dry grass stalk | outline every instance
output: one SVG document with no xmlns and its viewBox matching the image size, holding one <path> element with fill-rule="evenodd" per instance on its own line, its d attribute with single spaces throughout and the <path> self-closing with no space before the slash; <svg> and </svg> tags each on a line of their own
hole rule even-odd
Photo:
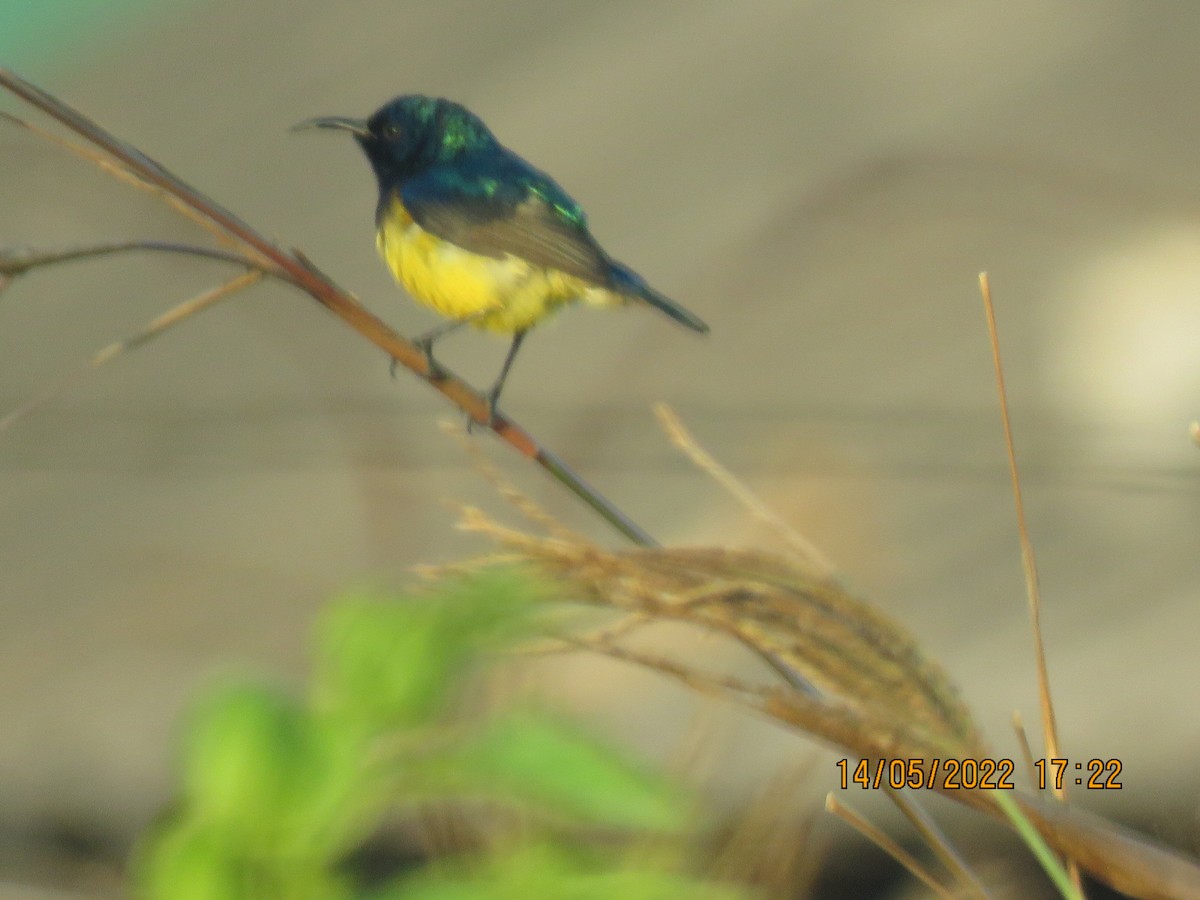
<svg viewBox="0 0 1200 900">
<path fill-rule="evenodd" d="M 521 560 L 546 576 L 570 599 L 619 611 L 631 616 L 615 629 L 591 635 L 563 635 L 563 643 L 637 663 L 701 692 L 755 710 L 865 760 L 923 760 L 926 775 L 929 759 L 992 757 L 948 678 L 903 630 L 871 607 L 846 593 L 834 579 L 813 574 L 809 560 L 794 561 L 761 553 L 714 548 L 608 551 L 560 528 L 547 537 L 501 526 L 476 509 L 465 509 L 461 528 L 487 535 L 505 550 L 504 558 Z M 1134 896 L 1170 900 L 1200 897 L 1200 867 L 1196 862 L 1090 814 L 1024 792 L 1007 792 L 1052 847 L 1110 886 Z M 732 637 L 758 654 L 784 676 L 784 684 L 751 684 L 699 670 L 694 664 L 635 652 L 620 640 L 640 623 L 681 621 Z M 1002 820 L 991 790 L 943 790 L 945 796 Z M 533 521 L 541 523 L 545 513 L 525 497 L 519 507 Z M 519 494 L 509 485 L 504 494 Z M 969 876 L 963 886 L 973 889 Z"/>
<path fill-rule="evenodd" d="M 906 793 L 888 789 L 887 796 L 905 817 L 960 887 L 962 897 L 987 897 L 988 893 L 963 856 L 956 850 L 947 837 L 922 806 Z"/>
<path fill-rule="evenodd" d="M 204 229 L 222 246 L 252 253 L 254 248 L 243 247 L 209 219 L 199 214 L 173 194 L 150 182 L 125 165 L 90 146 L 64 138 L 11 114 L 0 112 L 0 118 L 35 135 L 42 140 L 53 144 L 86 161 L 115 179 L 136 189 L 156 196 L 176 212 Z M 260 257 L 256 262 L 265 269 L 270 267 L 268 261 Z"/>
<path fill-rule="evenodd" d="M 499 526 L 475 510 L 468 510 L 462 527 L 487 534 L 508 550 L 525 557 L 579 601 L 635 614 L 643 621 L 675 621 L 699 626 L 735 639 L 790 676 L 788 685 L 753 688 L 719 680 L 686 667 L 665 669 L 661 660 L 651 662 L 655 668 L 716 693 L 740 693 L 740 701 L 864 757 L 914 758 L 986 756 L 982 739 L 947 676 L 896 623 L 849 595 L 832 579 L 814 577 L 788 560 L 755 552 L 718 549 L 646 549 L 612 552 L 581 541 L 539 537 Z M 592 639 L 593 649 L 630 659 L 636 656 L 608 639 Z"/>
<path fill-rule="evenodd" d="M 796 814 L 798 796 L 803 785 L 813 776 L 815 758 L 786 769 L 764 783 L 759 792 L 716 838 L 705 869 L 707 875 L 719 881 L 755 886 L 765 898 L 786 898 L 807 897 L 820 873 L 820 842 L 814 830 L 815 810 L 799 818 Z"/>
<path fill-rule="evenodd" d="M 130 337 L 103 347 L 82 364 L 9 412 L 0 417 L 0 433 L 26 415 L 59 396 L 95 369 L 152 340 L 189 317 L 258 282 L 264 276 L 261 271 L 251 270 L 212 288 L 203 291 L 155 318 L 142 329 Z"/>
<path fill-rule="evenodd" d="M 696 441 L 673 410 L 664 403 L 655 405 L 654 411 L 664 431 L 675 446 L 685 454 L 697 468 L 706 473 L 757 518 L 768 525 L 790 549 L 811 566 L 817 575 L 831 578 L 836 572 L 836 568 L 826 555 L 812 542 L 761 501 L 743 482 L 721 464 Z"/>
<path fill-rule="evenodd" d="M 930 874 L 919 861 L 888 836 L 855 811 L 840 803 L 832 793 L 826 795 L 826 810 L 839 818 L 865 838 L 880 848 L 899 863 L 909 872 L 939 897 L 949 900 L 953 900 L 953 895 Z"/>
</svg>

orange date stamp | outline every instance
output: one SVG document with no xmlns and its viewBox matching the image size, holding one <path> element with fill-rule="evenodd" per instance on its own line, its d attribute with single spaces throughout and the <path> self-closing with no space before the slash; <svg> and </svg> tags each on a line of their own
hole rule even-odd
<svg viewBox="0 0 1200 900">
<path fill-rule="evenodd" d="M 971 758 L 923 759 L 863 759 L 855 761 L 843 758 L 837 761 L 841 789 L 845 790 L 852 786 L 873 790 L 888 788 L 896 790 L 904 788 L 934 790 L 982 789 L 1009 790 L 1016 788 L 1013 779 L 1016 764 L 1010 759 Z"/>
<path fill-rule="evenodd" d="M 836 761 L 839 774 L 840 787 L 845 790 L 855 785 L 865 790 L 891 789 L 962 790 L 1014 790 L 1013 778 L 1016 768 L 1013 760 L 1006 758 L 889 759 L 885 758 L 852 760 L 844 758 Z M 1118 790 L 1122 788 L 1119 778 L 1123 765 L 1119 759 L 1092 759 L 1075 763 L 1062 757 L 1034 760 L 1034 776 L 1039 789 L 1061 790 L 1069 783 L 1092 790 Z"/>
<path fill-rule="evenodd" d="M 1082 762 L 1073 762 L 1064 758 L 1037 759 L 1033 764 L 1039 788 L 1044 790 L 1048 787 L 1060 792 L 1066 784 L 1073 784 L 1091 790 L 1119 790 L 1123 786 L 1118 779 L 1123 767 L 1122 762 L 1118 759 L 1105 759 L 1095 758 Z"/>
</svg>

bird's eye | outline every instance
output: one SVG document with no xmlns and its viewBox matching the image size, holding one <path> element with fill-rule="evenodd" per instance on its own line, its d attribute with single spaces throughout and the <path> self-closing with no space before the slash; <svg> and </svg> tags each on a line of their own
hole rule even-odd
<svg viewBox="0 0 1200 900">
<path fill-rule="evenodd" d="M 401 127 L 395 123 L 389 123 L 383 127 L 383 136 L 389 139 L 393 139 L 399 136 L 401 132 Z"/>
</svg>

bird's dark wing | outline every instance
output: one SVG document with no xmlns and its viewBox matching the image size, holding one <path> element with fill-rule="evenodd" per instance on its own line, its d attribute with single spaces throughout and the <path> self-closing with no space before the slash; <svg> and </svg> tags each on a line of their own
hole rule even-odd
<svg viewBox="0 0 1200 900">
<path fill-rule="evenodd" d="M 468 164 L 461 160 L 452 165 L 436 167 L 402 184 L 399 197 L 416 223 L 425 230 L 471 252 L 498 258 L 510 254 L 546 268 L 556 269 L 600 286 L 610 286 L 613 276 L 612 263 L 588 231 L 582 211 L 574 201 L 547 176 L 513 157 Z"/>
</svg>

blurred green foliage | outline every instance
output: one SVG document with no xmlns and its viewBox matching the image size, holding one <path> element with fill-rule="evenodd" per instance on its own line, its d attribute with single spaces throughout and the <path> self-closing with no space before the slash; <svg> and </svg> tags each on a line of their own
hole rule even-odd
<svg viewBox="0 0 1200 900">
<path fill-rule="evenodd" d="M 102 2 L 81 2 L 77 0 L 1 0 L 0 5 L 0 65 L 13 69 L 28 77 L 41 77 L 73 68 L 83 70 L 82 62 L 89 56 L 101 54 L 108 44 L 121 41 L 135 42 L 149 26 L 201 4 L 196 0 L 106 0 Z"/>
<path fill-rule="evenodd" d="M 722 900 L 743 894 L 677 872 L 680 852 L 647 851 L 670 835 L 678 846 L 696 812 L 687 798 L 663 779 L 646 773 L 563 719 L 525 707 L 496 711 L 469 721 L 451 711 L 465 680 L 486 666 L 493 653 L 534 632 L 544 590 L 512 571 L 494 571 L 429 593 L 409 596 L 351 596 L 333 603 L 318 625 L 316 660 L 309 698 L 303 703 L 279 689 L 248 682 L 218 685 L 201 698 L 185 728 L 179 805 L 142 840 L 134 861 L 134 889 L 147 900 L 270 898 L 413 898 L 444 900 L 475 898 L 696 898 Z M 422 869 L 369 889 L 356 883 L 344 860 L 382 823 L 436 802 L 485 801 L 488 807 L 519 814 L 520 827 L 479 852 L 431 862 Z M 621 842 L 587 843 L 566 837 L 574 825 L 645 839 L 636 853 L 619 850 Z"/>
</svg>

